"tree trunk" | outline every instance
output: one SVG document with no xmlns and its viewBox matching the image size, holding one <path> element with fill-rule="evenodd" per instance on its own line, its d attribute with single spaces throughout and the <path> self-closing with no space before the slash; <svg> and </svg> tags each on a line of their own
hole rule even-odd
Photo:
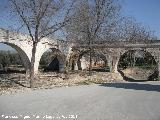
<svg viewBox="0 0 160 120">
<path fill-rule="evenodd" d="M 91 75 L 92 63 L 92 52 L 90 47 L 89 58 L 89 75 Z"/>
<path fill-rule="evenodd" d="M 35 63 L 35 56 L 36 52 L 37 42 L 33 42 L 32 54 L 31 61 L 30 74 L 30 88 L 33 88 L 34 86 L 33 81 L 34 83 L 35 75 L 34 65 Z"/>
</svg>

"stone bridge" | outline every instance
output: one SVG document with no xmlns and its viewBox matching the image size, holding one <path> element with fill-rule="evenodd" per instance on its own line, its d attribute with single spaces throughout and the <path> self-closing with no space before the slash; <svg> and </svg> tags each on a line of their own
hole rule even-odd
<svg viewBox="0 0 160 120">
<path fill-rule="evenodd" d="M 148 53 L 152 56 L 153 56 L 155 60 L 157 63 L 157 67 L 160 72 L 160 41 L 158 40 L 153 40 L 151 41 L 128 42 L 124 41 L 104 41 L 94 42 L 94 45 L 89 46 L 95 51 L 102 56 L 103 56 L 103 59 L 108 66 L 110 67 L 110 71 L 118 72 L 117 71 L 117 67 L 119 60 L 122 55 L 128 51 L 132 50 L 136 50 L 138 51 L 140 50 Z M 53 39 L 54 38 L 45 38 L 40 42 L 38 43 L 36 55 L 35 66 L 35 72 L 38 73 L 38 68 L 40 60 L 44 52 L 45 52 L 50 49 L 53 51 L 58 51 L 59 69 L 60 71 L 64 71 L 64 70 L 67 65 L 67 68 L 74 70 L 78 70 L 85 69 L 86 66 L 84 65 L 83 60 L 81 60 L 83 55 L 89 52 L 88 45 L 73 43 L 69 43 L 65 41 Z M 0 43 L 3 43 L 10 46 L 15 49 L 16 49 L 20 56 L 25 67 L 27 73 L 28 70 L 29 72 L 30 62 L 31 60 L 32 42 L 29 36 L 23 34 L 10 31 L 4 29 L 0 29 Z"/>
<path fill-rule="evenodd" d="M 31 59 L 32 49 L 32 42 L 30 36 L 19 33 L 14 32 L 3 29 L 0 29 L 0 43 L 2 43 L 12 47 L 13 48 L 17 51 L 21 58 L 26 70 L 26 72 L 29 71 Z M 40 42 L 38 43 L 37 48 L 35 64 L 35 70 L 36 74 L 38 72 L 38 68 L 40 60 L 44 52 L 45 52 L 50 49 L 53 51 L 57 51 L 59 54 L 58 56 L 60 71 L 63 71 L 65 64 L 65 57 L 67 53 L 64 51 L 68 51 L 67 48 L 69 48 L 64 45 L 66 45 L 65 41 L 62 41 L 49 38 L 45 38 Z"/>
<path fill-rule="evenodd" d="M 158 71 L 160 71 L 160 40 L 154 40 L 150 41 L 138 41 L 134 42 L 128 41 L 102 41 L 98 42 L 93 45 L 89 46 L 91 47 L 93 51 L 98 51 L 98 55 L 99 54 L 104 56 L 107 63 L 110 68 L 110 71 L 117 72 L 118 64 L 119 61 L 121 56 L 125 53 L 132 50 L 138 51 L 142 51 L 146 53 L 148 53 L 153 57 L 157 64 Z M 72 51 L 74 51 L 74 54 L 72 55 L 78 56 L 73 58 L 75 58 L 74 61 L 76 61 L 74 68 L 75 69 L 81 69 L 79 61 L 86 52 L 89 51 L 88 46 L 89 45 L 83 45 L 82 43 L 80 44 L 74 44 L 72 47 Z"/>
</svg>

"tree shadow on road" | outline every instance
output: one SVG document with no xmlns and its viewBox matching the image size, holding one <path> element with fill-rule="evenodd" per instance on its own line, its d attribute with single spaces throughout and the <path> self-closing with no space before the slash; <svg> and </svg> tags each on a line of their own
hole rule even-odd
<svg viewBox="0 0 160 120">
<path fill-rule="evenodd" d="M 141 84 L 143 83 L 139 83 L 135 82 L 137 83 L 130 82 L 126 83 L 108 83 L 107 85 L 107 83 L 99 85 L 102 86 L 106 87 L 119 88 L 127 89 L 138 90 L 153 91 L 160 92 L 160 85 L 153 85 L 149 83 Z"/>
</svg>

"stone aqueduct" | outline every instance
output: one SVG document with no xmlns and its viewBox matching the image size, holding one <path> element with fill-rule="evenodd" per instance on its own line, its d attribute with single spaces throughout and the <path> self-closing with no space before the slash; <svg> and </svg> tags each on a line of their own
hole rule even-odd
<svg viewBox="0 0 160 120">
<path fill-rule="evenodd" d="M 110 67 L 110 71 L 118 72 L 117 71 L 117 67 L 120 57 L 126 52 L 130 50 L 142 50 L 150 53 L 154 58 L 157 63 L 158 67 L 158 71 L 160 71 L 160 41 L 156 40 L 155 40 L 144 43 L 145 42 L 134 42 L 136 43 L 117 41 L 107 41 L 100 43 L 96 44 L 96 42 L 92 47 L 94 50 L 98 51 L 98 54 L 102 54 L 107 62 L 108 66 Z M 38 73 L 38 68 L 40 60 L 44 52 L 45 52 L 49 49 L 59 52 L 58 56 L 59 64 L 59 70 L 62 71 L 65 69 L 66 63 L 68 66 L 72 66 L 71 68 L 75 70 L 82 69 L 84 69 L 81 67 L 84 61 L 79 61 L 83 54 L 84 54 L 88 51 L 88 47 L 84 45 L 80 45 L 74 44 L 75 43 L 70 44 L 64 41 L 56 40 L 51 39 L 53 38 L 45 38 L 40 42 L 38 43 L 36 55 L 35 66 L 35 73 Z M 20 56 L 25 67 L 26 71 L 29 71 L 30 63 L 31 60 L 32 42 L 29 36 L 19 33 L 9 31 L 4 29 L 0 29 L 0 43 L 3 43 L 10 46 L 15 49 L 16 49 Z"/>
</svg>

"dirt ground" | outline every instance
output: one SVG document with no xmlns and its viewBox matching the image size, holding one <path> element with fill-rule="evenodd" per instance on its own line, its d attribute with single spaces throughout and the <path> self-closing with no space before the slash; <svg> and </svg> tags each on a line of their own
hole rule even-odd
<svg viewBox="0 0 160 120">
<path fill-rule="evenodd" d="M 133 79 L 138 80 L 148 80 L 148 77 L 154 73 L 156 71 L 154 70 L 148 69 L 144 69 L 136 67 L 132 68 L 128 68 L 124 70 L 121 71 L 124 73 L 125 77 L 126 76 Z"/>
<path fill-rule="evenodd" d="M 72 71 L 68 73 L 68 74 L 51 72 L 43 73 L 39 73 L 36 77 L 35 81 L 34 82 L 34 88 L 29 88 L 30 84 L 29 81 L 31 80 L 27 79 L 26 80 L 25 74 L 19 74 L 21 73 L 15 74 L 11 74 L 1 75 L 0 78 L 0 95 L 5 94 L 9 94 L 19 92 L 29 91 L 39 89 L 50 89 L 56 87 L 67 87 L 81 85 L 98 84 L 107 83 L 120 82 L 124 82 L 123 79 L 119 73 L 101 72 L 92 72 L 91 76 L 90 77 L 88 71 Z"/>
<path fill-rule="evenodd" d="M 70 71 L 66 74 L 67 73 L 46 72 L 47 73 L 40 72 L 36 77 L 34 83 L 34 88 L 29 88 L 30 84 L 30 82 L 29 78 L 26 77 L 24 73 L 20 73 L 4 74 L 0 74 L 0 95 L 5 94 L 9 94 L 19 92 L 30 91 L 38 89 L 49 89 L 57 87 L 67 87 L 81 85 L 98 84 L 107 83 L 124 82 L 128 82 L 124 80 L 120 73 L 104 72 L 100 72 L 92 71 L 91 75 L 89 77 L 89 72 L 87 71 Z M 147 80 L 149 75 L 153 74 L 154 70 L 146 70 L 139 68 L 135 68 L 128 68 L 122 71 L 125 76 L 136 80 Z"/>
</svg>

